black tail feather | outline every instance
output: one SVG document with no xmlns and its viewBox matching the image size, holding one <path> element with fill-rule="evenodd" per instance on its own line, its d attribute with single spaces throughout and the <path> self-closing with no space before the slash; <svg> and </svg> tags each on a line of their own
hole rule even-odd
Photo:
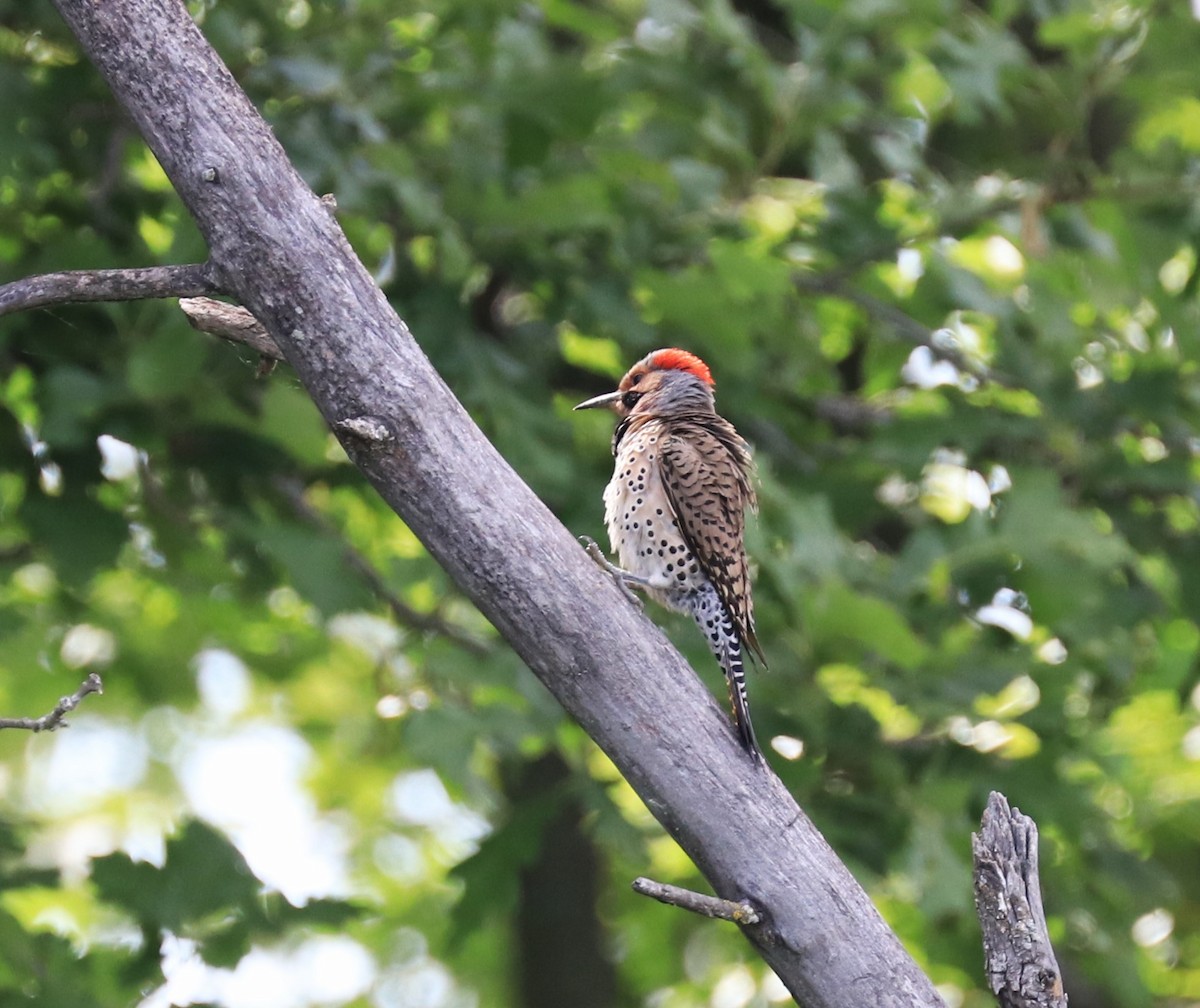
<svg viewBox="0 0 1200 1008">
<path fill-rule="evenodd" d="M 687 600 L 688 604 L 679 604 L 678 608 L 689 611 L 705 634 L 711 649 L 726 677 L 735 727 L 743 747 L 758 762 L 766 762 L 757 741 L 751 720 L 744 667 L 744 643 L 735 624 L 711 583 L 695 597 Z"/>
<path fill-rule="evenodd" d="M 752 757 L 759 761 L 765 760 L 757 741 L 751 718 L 743 664 L 740 647 L 735 647 L 724 667 L 735 726 L 743 746 Z"/>
</svg>

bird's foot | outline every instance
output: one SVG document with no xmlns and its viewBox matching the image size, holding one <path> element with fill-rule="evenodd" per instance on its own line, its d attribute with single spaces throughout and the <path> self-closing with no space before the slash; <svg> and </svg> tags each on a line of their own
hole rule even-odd
<svg viewBox="0 0 1200 1008">
<path fill-rule="evenodd" d="M 595 563 L 603 568 L 611 570 L 613 566 L 607 559 L 596 541 L 591 536 L 583 535 L 578 538 L 585 545 L 585 550 Z"/>
<path fill-rule="evenodd" d="M 638 583 L 638 579 L 609 561 L 595 540 L 586 535 L 580 537 L 580 541 L 584 544 L 586 552 L 599 566 L 610 574 L 617 586 L 628 600 L 639 609 L 644 609 L 642 600 L 633 590 L 631 585 Z"/>
</svg>

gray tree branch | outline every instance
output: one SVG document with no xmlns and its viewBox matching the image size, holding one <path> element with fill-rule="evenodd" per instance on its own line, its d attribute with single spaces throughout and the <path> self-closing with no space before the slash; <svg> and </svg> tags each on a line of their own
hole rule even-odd
<svg viewBox="0 0 1200 1008">
<path fill-rule="evenodd" d="M 1042 902 L 1038 865 L 1038 835 L 1035 821 L 1009 805 L 1003 794 L 991 793 L 979 833 L 972 835 L 976 908 L 982 931 L 986 972 L 990 987 L 1002 1008 L 1067 1008 L 1067 999 L 1058 965 L 1050 941 Z"/>
<path fill-rule="evenodd" d="M 98 673 L 91 673 L 73 694 L 62 697 L 51 711 L 39 718 L 0 718 L 0 729 L 22 729 L 34 732 L 51 731 L 68 726 L 65 720 L 66 715 L 75 709 L 85 697 L 93 693 L 103 693 L 103 686 L 101 678 Z"/>
<path fill-rule="evenodd" d="M 722 899 L 638 876 L 630 885 L 636 893 L 648 896 L 665 904 L 672 905 L 710 918 L 726 920 L 741 924 L 758 924 L 761 918 L 754 907 L 747 903 Z"/>
<path fill-rule="evenodd" d="M 210 263 L 137 268 L 69 271 L 32 276 L 0 286 L 0 316 L 19 311 L 60 304 L 87 302 L 104 302 L 158 298 L 178 298 L 220 292 Z"/>
<path fill-rule="evenodd" d="M 155 154 L 206 239 L 221 285 L 261 321 L 363 473 L 567 710 L 605 751 L 722 898 L 751 902 L 763 920 L 742 930 L 804 1008 L 910 1008 L 942 1004 L 937 992 L 776 776 L 746 756 L 716 701 L 658 629 L 631 605 L 491 446 L 432 367 L 351 249 L 333 217 L 297 174 L 275 138 L 177 0 L 54 0 L 60 12 Z"/>
</svg>

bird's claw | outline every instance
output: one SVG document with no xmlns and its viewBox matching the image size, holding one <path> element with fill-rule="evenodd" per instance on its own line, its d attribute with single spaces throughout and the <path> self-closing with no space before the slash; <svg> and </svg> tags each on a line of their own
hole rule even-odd
<svg viewBox="0 0 1200 1008">
<path fill-rule="evenodd" d="M 579 537 L 589 555 L 597 565 L 609 573 L 624 596 L 640 610 L 645 609 L 642 600 L 631 588 L 626 579 L 626 572 L 609 561 L 595 540 L 585 535 Z"/>
<path fill-rule="evenodd" d="M 611 567 L 598 544 L 592 537 L 585 535 L 579 537 L 580 541 L 584 544 L 585 550 L 592 559 L 600 566 L 606 569 Z"/>
</svg>

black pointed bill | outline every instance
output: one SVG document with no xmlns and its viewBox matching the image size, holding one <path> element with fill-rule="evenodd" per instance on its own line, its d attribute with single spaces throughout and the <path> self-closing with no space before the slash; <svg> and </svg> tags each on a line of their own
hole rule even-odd
<svg viewBox="0 0 1200 1008">
<path fill-rule="evenodd" d="M 621 398 L 623 394 L 620 390 L 619 390 L 597 396 L 580 403 L 572 408 L 576 410 L 595 408 L 610 407 L 616 404 Z"/>
</svg>

